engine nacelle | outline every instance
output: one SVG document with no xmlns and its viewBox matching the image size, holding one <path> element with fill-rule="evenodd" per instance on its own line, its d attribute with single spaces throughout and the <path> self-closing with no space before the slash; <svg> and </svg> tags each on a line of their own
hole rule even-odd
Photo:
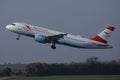
<svg viewBox="0 0 120 80">
<path fill-rule="evenodd" d="M 35 41 L 42 43 L 45 43 L 45 36 L 39 35 L 35 35 Z"/>
</svg>

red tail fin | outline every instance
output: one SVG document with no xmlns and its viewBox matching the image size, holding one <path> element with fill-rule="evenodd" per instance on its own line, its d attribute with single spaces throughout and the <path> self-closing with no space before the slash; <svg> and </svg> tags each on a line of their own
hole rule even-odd
<svg viewBox="0 0 120 80">
<path fill-rule="evenodd" d="M 108 38 L 109 38 L 111 33 L 113 32 L 115 28 L 111 26 L 108 27 L 104 30 L 98 34 L 94 37 L 91 38 L 91 40 L 93 40 L 104 43 L 107 43 Z"/>
</svg>

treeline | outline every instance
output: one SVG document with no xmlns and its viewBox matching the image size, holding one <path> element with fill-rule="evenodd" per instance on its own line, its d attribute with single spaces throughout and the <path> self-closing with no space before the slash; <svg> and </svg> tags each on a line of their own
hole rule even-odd
<svg viewBox="0 0 120 80">
<path fill-rule="evenodd" d="M 0 77 L 3 76 L 11 76 L 11 69 L 10 68 L 7 68 L 3 69 L 0 73 Z"/>
<path fill-rule="evenodd" d="M 0 73 L 0 77 L 7 76 L 9 77 L 15 75 L 15 76 L 19 75 L 23 76 L 21 75 L 25 75 L 23 71 L 22 70 L 18 70 L 17 72 L 12 71 L 12 69 L 8 67 L 4 68 Z"/>
<path fill-rule="evenodd" d="M 86 59 L 86 62 L 74 63 L 75 62 L 69 63 L 56 63 L 52 64 L 44 63 L 37 62 L 37 63 L 24 64 L 14 65 L 15 64 L 6 65 L 6 68 L 5 65 L 1 67 L 0 68 L 0 76 L 10 76 L 14 75 L 27 76 L 43 76 L 58 75 L 120 75 L 120 61 L 115 61 L 115 60 L 108 62 L 99 62 L 97 57 L 91 57 Z"/>
<path fill-rule="evenodd" d="M 3 64 L 1 65 L 0 66 L 0 77 L 7 76 L 11 76 L 16 75 L 14 76 L 19 75 L 25 75 L 25 69 L 27 64 Z"/>
<path fill-rule="evenodd" d="M 82 63 L 69 63 L 71 64 L 66 63 L 62 64 L 64 63 L 59 64 L 57 63 L 53 64 L 41 63 L 37 62 L 39 63 L 32 63 L 27 65 L 26 70 L 26 75 L 29 76 L 41 76 L 56 75 L 119 75 L 120 73 L 120 62 L 113 61 L 109 62 L 98 62 L 96 57 L 91 57 L 93 58 L 88 58 L 86 62 Z"/>
</svg>

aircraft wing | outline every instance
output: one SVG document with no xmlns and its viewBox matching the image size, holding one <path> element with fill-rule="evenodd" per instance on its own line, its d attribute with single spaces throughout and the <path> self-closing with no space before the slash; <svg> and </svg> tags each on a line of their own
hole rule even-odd
<svg viewBox="0 0 120 80">
<path fill-rule="evenodd" d="M 68 34 L 66 33 L 64 34 L 53 35 L 51 36 L 46 36 L 46 39 L 51 42 L 51 41 L 55 41 L 53 42 L 57 41 L 62 38 L 66 35 Z"/>
</svg>

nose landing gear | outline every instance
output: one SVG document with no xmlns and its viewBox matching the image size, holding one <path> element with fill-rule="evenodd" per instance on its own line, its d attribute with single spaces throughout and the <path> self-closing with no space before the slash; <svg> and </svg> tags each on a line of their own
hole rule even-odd
<svg viewBox="0 0 120 80">
<path fill-rule="evenodd" d="M 16 39 L 17 40 L 19 40 L 21 35 L 19 33 L 18 36 Z"/>
</svg>

